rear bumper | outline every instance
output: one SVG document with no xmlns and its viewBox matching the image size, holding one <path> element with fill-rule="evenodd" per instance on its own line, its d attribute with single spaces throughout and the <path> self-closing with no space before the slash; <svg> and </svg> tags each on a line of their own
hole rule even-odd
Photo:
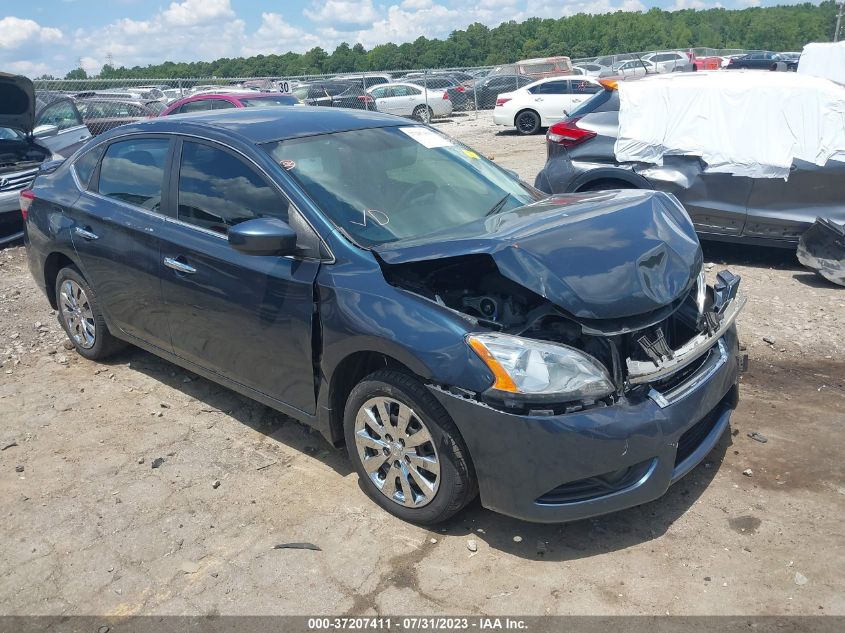
<svg viewBox="0 0 845 633">
<path fill-rule="evenodd" d="M 23 237 L 23 223 L 20 208 L 19 198 L 20 190 L 0 193 L 0 245 L 6 244 L 19 239 Z"/>
<path fill-rule="evenodd" d="M 612 406 L 555 416 L 513 415 L 433 387 L 432 392 L 449 412 L 467 444 L 478 479 L 482 504 L 490 509 L 525 520 L 539 522 L 565 522 L 608 513 L 655 500 L 666 492 L 669 486 L 693 469 L 716 445 L 729 424 L 731 412 L 738 400 L 738 346 L 736 328 L 731 326 L 714 345 L 714 350 L 721 348 L 720 355 L 694 389 L 685 392 L 681 398 L 668 402 L 652 395 L 622 400 Z"/>
</svg>

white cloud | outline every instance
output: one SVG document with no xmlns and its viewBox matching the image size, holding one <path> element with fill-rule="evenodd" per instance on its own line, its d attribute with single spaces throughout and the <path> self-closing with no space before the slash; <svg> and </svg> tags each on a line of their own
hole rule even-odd
<svg viewBox="0 0 845 633">
<path fill-rule="evenodd" d="M 236 14 L 230 5 L 230 0 L 186 0 L 182 2 L 174 2 L 165 10 L 161 14 L 162 22 L 174 26 L 195 26 L 217 22 L 221 20 L 235 18 Z"/>
<path fill-rule="evenodd" d="M 274 13 L 263 13 L 261 25 L 252 37 L 248 38 L 247 42 L 242 49 L 242 53 L 247 56 L 260 54 L 283 53 L 290 51 L 301 52 L 319 46 L 325 46 L 325 42 L 321 38 L 298 27 L 292 25 L 285 21 L 281 15 Z"/>
<path fill-rule="evenodd" d="M 303 14 L 316 24 L 320 24 L 340 26 L 344 25 L 357 26 L 372 24 L 380 17 L 371 0 L 325 0 L 312 2 L 310 6 L 304 10 Z"/>
<path fill-rule="evenodd" d="M 61 40 L 63 35 L 60 29 L 49 27 L 43 27 L 31 19 L 23 19 L 11 16 L 0 19 L 0 49 L 11 50 L 34 44 L 57 42 Z"/>
</svg>

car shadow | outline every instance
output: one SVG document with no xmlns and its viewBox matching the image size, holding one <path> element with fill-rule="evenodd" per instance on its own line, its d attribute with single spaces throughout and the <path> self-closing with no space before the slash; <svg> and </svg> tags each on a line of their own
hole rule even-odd
<svg viewBox="0 0 845 633">
<path fill-rule="evenodd" d="M 804 285 L 813 288 L 825 289 L 834 288 L 842 288 L 842 287 L 824 278 L 820 275 L 813 272 L 807 272 L 797 273 L 792 276 L 795 280 Z"/>
<path fill-rule="evenodd" d="M 335 449 L 319 432 L 282 413 L 249 398 L 136 347 L 129 348 L 99 363 L 106 365 L 128 365 L 131 370 L 137 371 L 204 404 L 210 412 L 220 411 L 274 441 L 320 460 L 341 476 L 346 476 L 354 471 L 345 451 Z"/>
<path fill-rule="evenodd" d="M 649 542 L 664 535 L 678 519 L 692 507 L 714 478 L 732 441 L 729 430 L 700 465 L 673 486 L 660 498 L 646 504 L 603 516 L 569 523 L 549 524 L 532 523 L 504 516 L 483 508 L 478 499 L 443 526 L 431 529 L 435 539 L 439 533 L 476 540 L 479 549 L 483 543 L 496 550 L 525 559 L 555 562 L 574 560 L 608 553 Z"/>
<path fill-rule="evenodd" d="M 705 262 L 712 262 L 717 265 L 726 265 L 735 264 L 759 268 L 774 268 L 787 270 L 806 271 L 797 259 L 794 249 L 760 246 L 726 242 L 710 241 L 702 239 L 701 241 Z"/>
</svg>

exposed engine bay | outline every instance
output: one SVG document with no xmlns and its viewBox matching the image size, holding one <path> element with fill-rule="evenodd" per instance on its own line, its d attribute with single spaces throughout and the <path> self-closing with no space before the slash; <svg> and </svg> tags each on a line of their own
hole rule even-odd
<svg viewBox="0 0 845 633">
<path fill-rule="evenodd" d="M 35 143 L 22 139 L 17 139 L 9 140 L 0 138 L 0 174 L 26 170 L 36 168 L 49 156 L 49 152 Z"/>
<path fill-rule="evenodd" d="M 478 325 L 496 332 L 567 345 L 587 353 L 604 364 L 616 387 L 614 398 L 630 393 L 647 391 L 650 383 L 660 380 L 664 388 L 683 380 L 699 366 L 698 360 L 713 346 L 720 335 L 732 322 L 742 303 L 736 301 L 739 278 L 726 271 L 721 272 L 715 289 L 706 287 L 703 272 L 697 282 L 669 316 L 639 328 L 607 334 L 596 332 L 595 322 L 577 318 L 550 301 L 502 275 L 490 255 L 478 254 L 396 264 L 381 263 L 387 281 L 393 285 L 415 293 L 459 313 Z M 565 412 L 602 403 L 561 403 Z"/>
</svg>

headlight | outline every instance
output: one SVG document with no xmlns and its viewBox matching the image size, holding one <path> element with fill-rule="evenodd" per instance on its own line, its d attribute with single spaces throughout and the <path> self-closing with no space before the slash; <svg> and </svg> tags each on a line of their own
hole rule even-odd
<svg viewBox="0 0 845 633">
<path fill-rule="evenodd" d="M 591 357 L 573 348 L 562 345 L 496 333 L 469 334 L 467 341 L 471 348 L 478 354 L 495 376 L 493 389 L 508 394 L 534 397 L 538 399 L 568 401 L 584 399 L 599 399 L 612 394 L 615 390 L 613 382 L 603 365 Z"/>
</svg>

